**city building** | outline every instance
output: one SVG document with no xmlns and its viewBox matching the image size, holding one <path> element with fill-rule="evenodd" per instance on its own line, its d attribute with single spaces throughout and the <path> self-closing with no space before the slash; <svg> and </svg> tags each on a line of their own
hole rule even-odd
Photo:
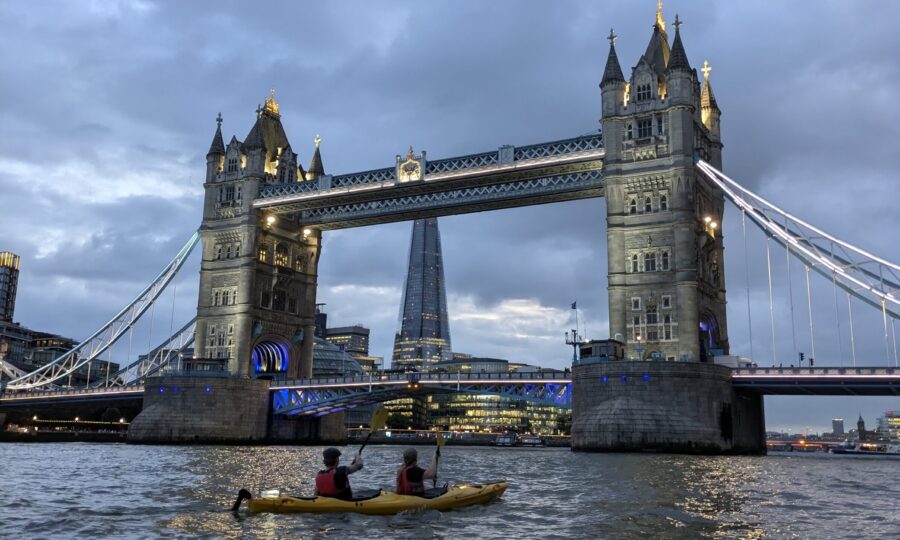
<svg viewBox="0 0 900 540">
<path fill-rule="evenodd" d="M 362 374 L 363 370 L 355 359 L 350 354 L 343 350 L 339 346 L 322 339 L 316 338 L 314 343 L 313 352 L 313 366 L 312 364 L 313 377 L 328 377 L 357 376 Z"/>
<path fill-rule="evenodd" d="M 624 360 L 624 345 L 621 341 L 609 339 L 611 340 L 593 340 L 580 344 L 579 349 L 579 358 L 578 363 L 588 363 L 612 361 L 620 361 Z"/>
<path fill-rule="evenodd" d="M 16 323 L 0 321 L 0 360 L 26 373 L 33 371 L 51 362 L 76 346 L 78 341 L 54 334 L 33 330 Z M 119 364 L 98 359 L 74 371 L 65 384 L 71 386 L 82 386 L 119 370 Z"/>
<path fill-rule="evenodd" d="M 365 373 L 376 373 L 383 370 L 383 357 L 373 356 L 369 355 L 369 338 L 370 330 L 360 325 L 346 327 L 328 328 L 325 331 L 325 340 L 338 346 L 343 350 L 351 355 L 359 364 Z"/>
<path fill-rule="evenodd" d="M 505 373 L 509 372 L 509 361 L 502 359 L 473 357 L 467 354 L 468 358 L 455 359 L 434 364 L 433 371 L 445 373 Z"/>
<path fill-rule="evenodd" d="M 900 440 L 900 411 L 888 410 L 878 420 L 878 425 L 877 430 L 882 437 L 894 441 Z"/>
<path fill-rule="evenodd" d="M 327 314 L 324 310 L 325 303 L 317 303 L 315 306 L 315 336 L 323 339 L 326 337 L 327 323 Z"/>
<path fill-rule="evenodd" d="M 843 418 L 833 418 L 832 421 L 832 436 L 844 436 L 844 422 Z"/>
<path fill-rule="evenodd" d="M 430 371 L 435 363 L 452 360 L 451 344 L 440 238 L 437 218 L 414 220 L 408 264 L 408 268 L 401 307 L 399 330 L 395 337 L 391 368 L 407 371 Z"/>
<path fill-rule="evenodd" d="M 460 394 L 435 394 L 428 397 L 427 408 L 429 426 L 447 430 L 500 433 L 505 432 L 530 433 L 544 435 L 563 435 L 568 434 L 567 426 L 571 424 L 571 410 L 496 395 Z"/>
<path fill-rule="evenodd" d="M 14 313 L 19 270 L 19 264 L 20 260 L 19 256 L 6 251 L 0 252 L 0 321 L 7 322 L 12 322 Z"/>
<path fill-rule="evenodd" d="M 411 396 L 385 402 L 383 405 L 388 412 L 387 428 L 396 429 L 404 429 L 408 428 L 417 429 L 425 429 L 429 427 L 427 413 L 427 398 L 424 396 Z"/>
</svg>

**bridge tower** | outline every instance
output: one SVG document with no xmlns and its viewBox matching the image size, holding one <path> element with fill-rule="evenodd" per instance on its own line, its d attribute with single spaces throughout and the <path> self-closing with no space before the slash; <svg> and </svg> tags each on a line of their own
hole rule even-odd
<svg viewBox="0 0 900 540">
<path fill-rule="evenodd" d="M 616 35 L 611 31 L 609 53 L 601 84 L 602 129 L 606 153 L 604 176 L 606 181 L 610 336 L 626 343 L 626 358 L 633 360 L 653 359 L 706 362 L 711 351 L 728 354 L 722 238 L 724 195 L 695 171 L 693 159 L 696 154 L 721 169 L 720 113 L 711 87 L 708 64 L 704 66 L 702 84 L 689 62 L 680 34 L 681 22 L 676 15 L 674 39 L 670 50 L 666 26 L 659 7 L 648 46 L 626 81 L 615 50 Z"/>
<path fill-rule="evenodd" d="M 300 166 L 282 126 L 279 108 L 273 93 L 258 110 L 255 123 L 242 143 L 234 136 L 226 147 L 222 138 L 221 117 L 208 154 L 203 217 L 201 228 L 202 256 L 197 314 L 196 357 L 227 358 L 230 371 L 254 377 L 281 373 L 288 378 L 311 377 L 317 267 L 321 243 L 320 231 L 305 228 L 291 215 L 276 216 L 255 210 L 251 204 L 262 185 L 306 181 L 324 173 L 317 139 L 314 157 L 308 173 Z"/>
<path fill-rule="evenodd" d="M 602 129 L 605 150 L 604 177 L 606 183 L 610 336 L 625 343 L 626 362 L 578 362 L 573 368 L 572 449 L 595 451 L 656 451 L 698 453 L 765 453 L 763 402 L 759 395 L 742 394 L 732 387 L 730 368 L 712 363 L 713 354 L 728 354 L 722 235 L 724 194 L 695 170 L 695 155 L 721 169 L 720 112 L 709 79 L 709 64 L 704 64 L 702 82 L 689 62 L 680 33 L 681 22 L 676 15 L 674 38 L 670 47 L 660 1 L 649 44 L 626 81 L 616 53 L 614 32 L 609 32 L 610 50 L 601 83 Z"/>
</svg>

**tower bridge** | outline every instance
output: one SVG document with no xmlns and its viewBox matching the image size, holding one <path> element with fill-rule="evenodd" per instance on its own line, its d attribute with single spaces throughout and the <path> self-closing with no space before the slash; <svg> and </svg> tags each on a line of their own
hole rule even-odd
<svg viewBox="0 0 900 540">
<path fill-rule="evenodd" d="M 723 223 L 727 200 L 739 210 L 743 224 L 752 223 L 769 239 L 806 267 L 810 338 L 815 347 L 808 270 L 820 273 L 848 296 L 879 310 L 883 320 L 886 357 L 898 362 L 894 321 L 900 317 L 900 266 L 841 241 L 747 190 L 722 172 L 721 112 L 713 90 L 708 63 L 699 73 L 690 64 L 676 15 L 673 39 L 659 7 L 647 47 L 626 79 L 617 56 L 615 32 L 610 32 L 608 54 L 600 82 L 601 128 L 597 133 L 520 147 L 506 146 L 466 156 L 429 160 L 425 151 L 395 155 L 393 166 L 348 174 L 326 174 L 318 138 L 306 170 L 289 142 L 274 93 L 259 110 L 245 139 L 223 139 L 221 115 L 207 155 L 202 223 L 196 236 L 136 299 L 76 349 L 31 374 L 0 367 L 14 378 L 5 383 L 1 405 L 56 397 L 38 392 L 58 386 L 67 374 L 92 361 L 123 337 L 157 301 L 196 244 L 202 247 L 197 317 L 149 355 L 77 399 L 144 390 L 143 408 L 132 426 L 136 440 L 246 440 L 268 436 L 283 439 L 323 436 L 333 415 L 310 421 L 290 418 L 314 416 L 415 391 L 454 391 L 454 381 L 422 374 L 420 380 L 311 381 L 316 290 L 323 235 L 328 230 L 593 197 L 606 198 L 609 335 L 622 342 L 628 362 L 599 362 L 573 366 L 571 380 L 535 381 L 466 380 L 467 390 L 536 399 L 573 399 L 573 447 L 592 450 L 671 450 L 693 452 L 764 452 L 762 394 L 827 392 L 895 395 L 897 371 L 824 373 L 736 371 L 711 362 L 713 356 L 730 354 L 725 288 Z M 197 358 L 221 359 L 234 378 L 157 376 L 163 367 L 178 361 L 189 344 Z M 777 335 L 771 308 L 773 353 Z M 302 382 L 269 384 L 271 379 Z M 173 384 L 184 391 L 165 392 Z"/>
</svg>

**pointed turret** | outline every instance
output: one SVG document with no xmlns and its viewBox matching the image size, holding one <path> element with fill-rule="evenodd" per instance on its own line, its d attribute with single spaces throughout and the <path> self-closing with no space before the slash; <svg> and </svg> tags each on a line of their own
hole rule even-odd
<svg viewBox="0 0 900 540">
<path fill-rule="evenodd" d="M 600 84 L 601 88 L 609 82 L 623 82 L 625 81 L 615 48 L 615 42 L 616 36 L 613 30 L 611 29 L 609 38 L 610 46 L 608 57 L 601 82 Z"/>
<path fill-rule="evenodd" d="M 209 182 L 213 181 L 218 173 L 221 172 L 224 164 L 225 148 L 221 131 L 222 117 L 220 112 L 216 117 L 217 127 L 214 137 L 207 155 L 207 170 L 206 181 Z"/>
<path fill-rule="evenodd" d="M 709 75 L 712 69 L 708 61 L 704 61 L 704 65 L 701 71 L 703 74 L 703 81 L 700 98 L 700 104 L 701 120 L 704 125 L 709 131 L 711 139 L 717 142 L 721 140 L 720 119 L 721 115 L 721 111 L 718 106 L 716 100 L 711 84 Z"/>
<path fill-rule="evenodd" d="M 680 27 L 682 23 L 677 14 L 674 24 L 676 31 L 670 56 L 666 71 L 669 72 L 677 70 L 682 70 L 690 72 L 692 69 L 690 66 L 680 35 Z"/>
<path fill-rule="evenodd" d="M 217 122 L 217 128 L 209 150 L 207 156 L 220 155 L 225 155 L 225 148 L 221 130 L 222 118 L 221 113 L 219 113 L 216 120 Z"/>
<path fill-rule="evenodd" d="M 315 142 L 315 151 L 306 174 L 306 177 L 309 181 L 315 179 L 325 174 L 319 147 L 320 147 L 321 139 L 319 135 L 316 135 Z"/>
<path fill-rule="evenodd" d="M 666 29 L 666 25 L 662 13 L 662 2 L 658 0 L 656 18 L 653 27 L 653 33 L 643 57 L 648 63 L 654 71 L 660 81 L 664 80 L 667 65 L 670 59 L 670 51 Z"/>
</svg>

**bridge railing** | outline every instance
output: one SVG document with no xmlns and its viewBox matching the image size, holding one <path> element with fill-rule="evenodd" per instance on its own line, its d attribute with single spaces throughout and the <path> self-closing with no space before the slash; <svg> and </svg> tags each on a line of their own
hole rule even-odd
<svg viewBox="0 0 900 540">
<path fill-rule="evenodd" d="M 7 390 L 0 394 L 0 398 L 9 400 L 16 399 L 39 399 L 47 397 L 84 396 L 102 394 L 129 393 L 143 393 L 143 386 L 128 386 L 126 387 L 100 388 L 88 388 L 84 387 L 47 390 L 40 390 L 40 389 L 21 391 Z"/>
<path fill-rule="evenodd" d="M 758 367 L 756 368 L 737 368 L 733 370 L 733 376 L 746 375 L 770 375 L 793 376 L 852 376 L 856 375 L 863 376 L 893 376 L 900 375 L 900 368 L 892 367 L 831 367 L 811 368 L 789 367 Z"/>
<path fill-rule="evenodd" d="M 568 380 L 571 376 L 564 372 L 514 373 L 426 373 L 410 372 L 408 373 L 376 374 L 347 377 L 332 377 L 288 380 L 273 383 L 273 388 L 280 388 L 310 386 L 331 386 L 369 384 L 398 383 L 458 382 L 499 381 L 507 382 L 530 381 Z"/>
</svg>

